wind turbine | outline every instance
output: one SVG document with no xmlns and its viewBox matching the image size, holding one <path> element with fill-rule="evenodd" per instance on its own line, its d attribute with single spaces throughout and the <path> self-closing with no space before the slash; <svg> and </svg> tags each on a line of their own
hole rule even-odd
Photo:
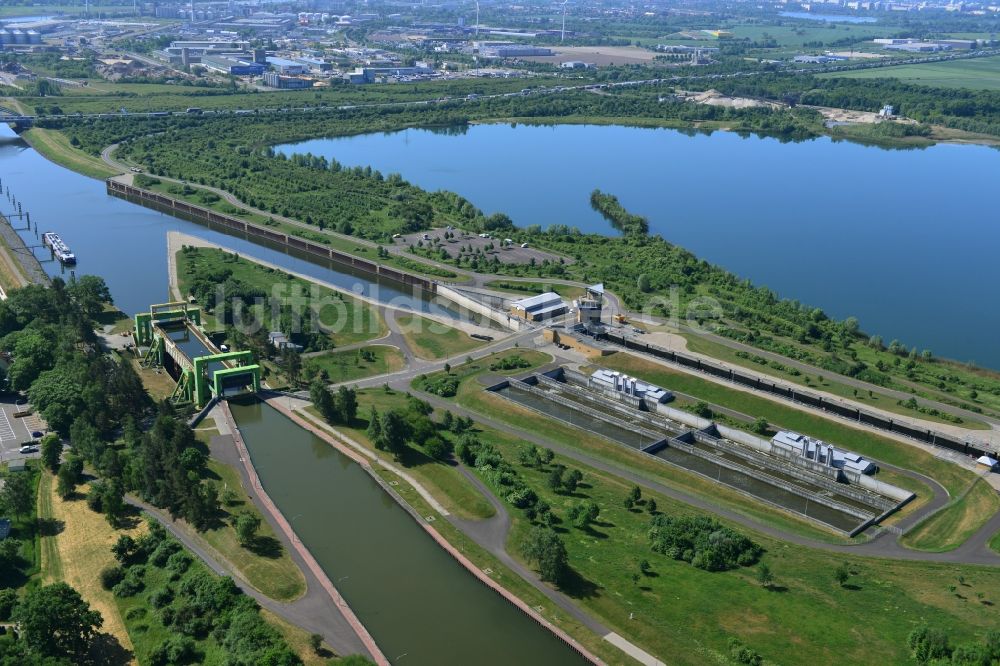
<svg viewBox="0 0 1000 666">
<path fill-rule="evenodd" d="M 563 43 L 565 36 L 565 29 L 566 13 L 568 0 L 564 0 L 562 4 L 563 10 L 561 36 L 560 42 Z"/>
</svg>

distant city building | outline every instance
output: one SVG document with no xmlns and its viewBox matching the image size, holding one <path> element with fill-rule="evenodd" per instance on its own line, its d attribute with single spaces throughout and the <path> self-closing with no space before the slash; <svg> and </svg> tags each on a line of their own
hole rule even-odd
<svg viewBox="0 0 1000 666">
<path fill-rule="evenodd" d="M 508 58 L 517 57 L 546 56 L 552 55 L 552 50 L 545 47 L 539 47 L 527 44 L 523 44 L 510 42 L 478 42 L 474 44 L 474 48 L 478 49 L 479 55 L 486 57 Z"/>
<path fill-rule="evenodd" d="M 367 67 L 359 68 L 348 74 L 347 78 L 351 84 L 363 84 L 374 83 L 380 78 L 403 78 L 421 76 L 425 76 L 433 73 L 433 69 L 425 63 L 421 63 L 412 67 Z"/>
<path fill-rule="evenodd" d="M 276 57 L 266 57 L 267 64 L 280 74 L 285 75 L 297 75 L 304 74 L 308 71 L 308 66 L 301 62 L 284 58 Z"/>
<path fill-rule="evenodd" d="M 275 72 L 265 72 L 263 75 L 263 81 L 266 86 L 282 89 L 304 89 L 313 87 L 313 81 L 309 79 L 287 76 L 283 76 Z"/>
<path fill-rule="evenodd" d="M 303 347 L 290 341 L 285 333 L 278 331 L 273 331 L 268 334 L 269 343 L 276 349 L 280 351 L 287 349 L 290 349 L 296 351 L 301 351 Z"/>
<path fill-rule="evenodd" d="M 211 70 L 234 76 L 259 76 L 263 74 L 265 69 L 264 65 L 256 63 L 237 60 L 230 58 L 215 56 L 202 56 L 201 61 L 202 65 Z"/>
<path fill-rule="evenodd" d="M 589 63 L 581 61 L 567 61 L 560 64 L 560 67 L 566 69 L 591 69 L 596 67 L 596 63 Z"/>
</svg>

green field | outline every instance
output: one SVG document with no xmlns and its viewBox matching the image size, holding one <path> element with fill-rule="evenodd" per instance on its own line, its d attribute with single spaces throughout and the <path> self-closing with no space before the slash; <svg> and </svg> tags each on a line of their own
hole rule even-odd
<svg viewBox="0 0 1000 666">
<path fill-rule="evenodd" d="M 1000 90 L 1000 55 L 982 58 L 959 60 L 947 62 L 897 66 L 820 75 L 824 78 L 860 78 L 864 79 L 895 78 L 904 82 L 934 87 L 994 90 Z"/>
<path fill-rule="evenodd" d="M 475 349 L 483 345 L 484 341 L 473 339 L 466 332 L 417 315 L 396 315 L 395 319 L 410 349 L 418 358 L 433 360 L 452 357 Z"/>
<path fill-rule="evenodd" d="M 57 131 L 38 128 L 33 128 L 23 134 L 24 139 L 43 156 L 59 165 L 91 177 L 102 180 L 110 176 L 116 175 L 118 171 L 105 164 L 99 157 L 91 156 L 71 146 L 65 134 Z"/>
<path fill-rule="evenodd" d="M 330 351 L 304 360 L 305 369 L 314 373 L 325 372 L 329 382 L 340 383 L 399 371 L 405 365 L 402 353 L 394 347 L 385 345 L 369 345 L 360 350 L 338 351 Z M 371 360 L 365 357 L 363 352 L 371 352 Z"/>
</svg>

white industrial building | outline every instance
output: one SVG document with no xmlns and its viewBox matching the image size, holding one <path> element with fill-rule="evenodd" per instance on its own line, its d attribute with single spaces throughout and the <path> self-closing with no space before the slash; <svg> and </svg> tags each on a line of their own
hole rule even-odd
<svg viewBox="0 0 1000 666">
<path fill-rule="evenodd" d="M 590 376 L 590 385 L 594 387 L 605 391 L 622 393 L 651 401 L 655 403 L 666 403 L 673 399 L 673 394 L 666 390 L 638 379 L 618 372 L 605 369 L 599 369 Z"/>
<path fill-rule="evenodd" d="M 833 445 L 790 431 L 778 431 L 770 442 L 776 447 L 785 449 L 796 455 L 830 467 L 863 474 L 872 474 L 876 468 L 874 464 L 855 453 L 836 449 Z"/>
</svg>

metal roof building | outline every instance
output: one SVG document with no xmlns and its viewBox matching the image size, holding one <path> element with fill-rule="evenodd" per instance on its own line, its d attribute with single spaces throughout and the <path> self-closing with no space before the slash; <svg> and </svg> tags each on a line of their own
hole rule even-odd
<svg viewBox="0 0 1000 666">
<path fill-rule="evenodd" d="M 815 439 L 790 431 L 778 431 L 771 441 L 773 445 L 780 447 L 790 449 L 798 455 L 824 465 L 862 474 L 872 474 L 876 468 L 874 464 L 853 452 L 839 450 L 833 446 L 821 440 Z"/>
<path fill-rule="evenodd" d="M 537 321 L 554 317 L 566 313 L 568 307 L 558 294 L 551 292 L 545 292 L 541 294 L 516 301 L 511 306 L 511 314 L 520 318 L 531 321 Z"/>
</svg>

